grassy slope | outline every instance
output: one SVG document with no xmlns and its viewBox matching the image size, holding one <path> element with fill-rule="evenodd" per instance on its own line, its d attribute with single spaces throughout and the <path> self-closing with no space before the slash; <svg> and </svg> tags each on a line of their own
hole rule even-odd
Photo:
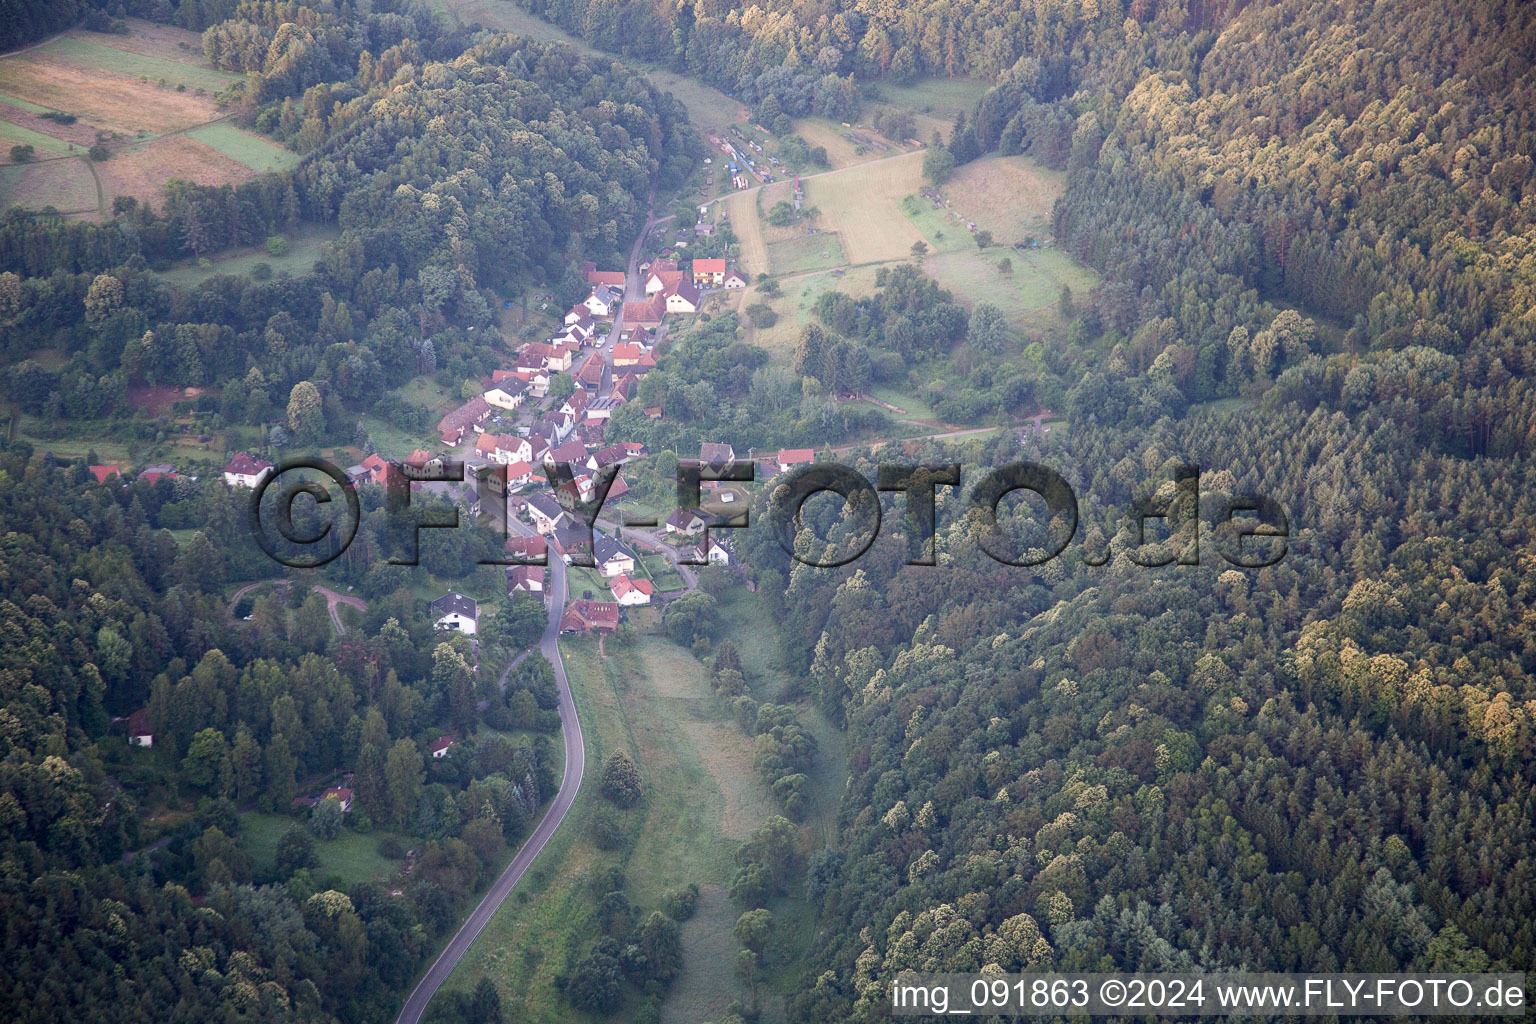
<svg viewBox="0 0 1536 1024">
<path fill-rule="evenodd" d="M 687 652 L 663 639 L 643 636 L 632 649 L 610 647 L 607 661 L 601 659 L 594 641 L 577 639 L 565 642 L 566 663 L 588 745 L 588 777 L 569 818 L 531 871 L 527 898 L 514 893 L 457 968 L 448 985 L 467 991 L 488 973 L 525 1020 L 580 1020 L 553 986 L 554 975 L 565 969 L 568 952 L 580 955 L 592 937 L 590 878 L 600 866 L 625 862 L 624 854 L 599 852 L 588 839 L 592 814 L 603 803 L 596 785 L 604 758 L 621 749 L 637 760 L 647 780 L 648 797 L 642 806 L 627 813 L 632 839 L 626 873 L 630 901 L 649 911 L 669 888 L 695 881 L 719 898 L 706 895 L 706 912 L 684 927 L 689 963 L 667 1003 L 666 1019 L 692 1024 L 716 1014 L 736 991 L 728 969 L 713 961 L 736 915 L 722 895 L 731 873 L 734 841 L 773 811 L 771 799 L 752 774 L 740 732 L 711 694 L 702 666 Z"/>
<path fill-rule="evenodd" d="M 217 122 L 189 130 L 188 135 L 258 172 L 279 171 L 292 168 L 300 162 L 300 156 L 270 141 L 242 130 L 227 122 Z"/>
</svg>

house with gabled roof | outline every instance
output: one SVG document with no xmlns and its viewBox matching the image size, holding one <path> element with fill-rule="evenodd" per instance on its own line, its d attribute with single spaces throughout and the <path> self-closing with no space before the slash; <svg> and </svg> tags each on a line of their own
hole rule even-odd
<svg viewBox="0 0 1536 1024">
<path fill-rule="evenodd" d="M 705 258 L 692 260 L 692 281 L 699 288 L 719 287 L 723 282 L 726 271 L 726 260 L 722 258 Z"/>
<path fill-rule="evenodd" d="M 630 456 L 628 450 L 622 445 L 611 445 L 593 452 L 587 458 L 587 465 L 592 471 L 597 471 L 607 466 L 621 464 L 627 461 Z"/>
<path fill-rule="evenodd" d="M 517 593 L 526 593 L 541 596 L 545 593 L 545 567 L 541 565 L 514 565 L 506 569 L 507 592 L 509 597 Z"/>
<path fill-rule="evenodd" d="M 594 540 L 594 561 L 604 576 L 613 577 L 622 573 L 634 573 L 636 564 L 636 558 L 632 550 L 621 541 L 611 535 L 597 534 Z"/>
<path fill-rule="evenodd" d="M 153 747 L 153 732 L 150 715 L 146 709 L 140 709 L 129 715 L 127 729 L 129 746 L 148 747 Z"/>
<path fill-rule="evenodd" d="M 254 489 L 274 468 L 272 463 L 243 451 L 235 454 L 223 468 L 223 480 L 228 487 L 243 487 Z"/>
<path fill-rule="evenodd" d="M 472 636 L 477 632 L 478 604 L 474 599 L 462 594 L 451 591 L 442 597 L 432 602 L 429 607 L 430 616 L 437 627 L 454 629 Z"/>
<path fill-rule="evenodd" d="M 702 295 L 698 287 L 688 281 L 684 280 L 667 290 L 665 294 L 666 311 L 674 313 L 693 313 L 697 311 L 702 300 Z"/>
<path fill-rule="evenodd" d="M 727 443 L 719 443 L 705 442 L 701 444 L 700 462 L 704 465 L 717 472 L 723 469 L 736 458 L 733 447 Z"/>
<path fill-rule="evenodd" d="M 815 450 L 807 447 L 802 449 L 780 449 L 775 458 L 775 464 L 780 472 L 788 472 L 792 469 L 802 465 L 812 464 L 815 460 Z"/>
<path fill-rule="evenodd" d="M 586 282 L 590 284 L 602 284 L 612 287 L 623 288 L 625 281 L 625 273 L 621 271 L 606 271 L 597 269 L 595 263 L 589 261 L 583 264 L 583 272 Z"/>
<path fill-rule="evenodd" d="M 586 420 L 588 424 L 594 421 L 604 421 L 609 418 L 616 407 L 624 402 L 624 396 L 614 393 L 593 400 L 586 410 Z"/>
<path fill-rule="evenodd" d="M 528 386 L 519 382 L 498 386 L 494 386 L 486 391 L 483 396 L 487 403 L 492 406 L 507 411 L 515 411 L 521 404 L 528 392 Z"/>
<path fill-rule="evenodd" d="M 445 734 L 433 742 L 429 747 L 430 755 L 435 759 L 440 759 L 446 756 L 450 750 L 457 742 L 456 738 L 449 734 Z"/>
<path fill-rule="evenodd" d="M 94 476 L 98 484 L 105 484 L 108 479 L 113 476 L 120 476 L 119 470 L 117 466 L 109 464 L 102 464 L 100 465 L 90 465 L 88 468 L 89 472 Z"/>
<path fill-rule="evenodd" d="M 611 633 L 616 629 L 619 623 L 619 605 L 615 602 L 602 602 L 583 599 L 579 599 L 564 610 L 561 622 L 561 633 L 577 632 L 582 633 L 598 632 Z"/>
<path fill-rule="evenodd" d="M 537 492 L 527 497 L 527 508 L 530 521 L 541 534 L 552 534 L 567 518 L 565 511 L 554 496 L 546 492 Z"/>
<path fill-rule="evenodd" d="M 516 559 L 525 562 L 535 562 L 547 558 L 548 543 L 543 536 L 528 537 L 520 536 L 513 536 L 507 538 L 504 546 L 507 552 Z"/>
<path fill-rule="evenodd" d="M 613 364 L 616 368 L 635 366 L 647 350 L 643 346 L 631 342 L 615 345 L 612 352 Z"/>
<path fill-rule="evenodd" d="M 729 290 L 745 289 L 749 283 L 744 273 L 737 269 L 732 269 L 725 274 L 722 280 L 722 287 Z"/>
<path fill-rule="evenodd" d="M 491 415 L 492 409 L 483 396 L 475 396 L 456 409 L 444 416 L 440 421 L 438 427 L 441 438 L 445 444 L 457 444 L 469 430 L 481 430 L 483 424 Z"/>
<path fill-rule="evenodd" d="M 606 318 L 611 316 L 622 300 L 622 292 L 618 291 L 606 284 L 596 284 L 590 294 L 582 303 L 593 318 Z"/>
<path fill-rule="evenodd" d="M 144 480 L 152 484 L 163 478 L 176 478 L 178 473 L 173 464 L 149 464 L 139 471 L 137 478 Z"/>
<path fill-rule="evenodd" d="M 613 578 L 610 587 L 616 603 L 622 606 L 635 606 L 649 604 L 654 594 L 654 586 L 650 580 L 642 578 L 633 578 L 626 573 L 621 573 Z"/>
<path fill-rule="evenodd" d="M 670 533 L 678 533 L 687 536 L 695 536 L 704 531 L 707 525 L 707 520 L 697 509 L 677 509 L 665 520 L 665 530 Z"/>
<path fill-rule="evenodd" d="M 544 461 L 557 464 L 566 463 L 584 465 L 588 456 L 587 449 L 579 440 L 571 439 L 548 452 Z"/>
<path fill-rule="evenodd" d="M 689 560 L 692 564 L 704 564 L 728 566 L 732 560 L 732 554 L 728 547 L 718 541 L 715 537 L 711 536 L 706 543 L 701 543 L 692 549 Z"/>
<path fill-rule="evenodd" d="M 666 313 L 666 300 L 664 296 L 653 296 L 650 300 L 626 302 L 623 307 L 623 318 L 625 325 L 649 329 L 659 327 L 663 321 Z"/>
<path fill-rule="evenodd" d="M 594 352 L 585 359 L 575 374 L 575 379 L 584 389 L 597 389 L 601 384 L 605 367 L 604 360 L 601 354 Z"/>
</svg>

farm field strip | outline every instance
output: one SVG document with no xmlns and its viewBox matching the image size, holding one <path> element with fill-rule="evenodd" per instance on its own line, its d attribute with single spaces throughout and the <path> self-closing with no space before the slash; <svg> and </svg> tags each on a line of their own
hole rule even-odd
<svg viewBox="0 0 1536 1024">
<path fill-rule="evenodd" d="M 38 211 L 49 205 L 64 214 L 95 212 L 99 207 L 98 187 L 89 163 L 82 157 L 0 167 L 0 208 L 18 207 Z"/>
<path fill-rule="evenodd" d="M 209 92 L 216 92 L 241 79 L 237 74 L 134 52 L 82 38 L 66 36 L 27 54 L 53 57 L 87 68 L 99 69 L 135 77 L 146 76 L 153 81 L 163 79 L 171 86 L 184 85 L 189 89 L 201 88 Z"/>
<path fill-rule="evenodd" d="M 133 135 L 142 132 L 161 134 L 188 128 L 217 118 L 220 114 L 210 98 L 138 81 L 137 76 L 101 69 L 89 68 L 35 51 L 0 59 L 0 92 L 48 109 L 70 112 L 107 130 Z"/>
<path fill-rule="evenodd" d="M 219 121 L 188 129 L 186 135 L 212 148 L 221 154 L 244 165 L 254 171 L 263 172 L 287 170 L 297 165 L 302 160 L 300 156 L 270 141 L 245 131 L 226 121 Z"/>
<path fill-rule="evenodd" d="M 69 144 L 62 140 L 35 130 L 4 117 L 4 113 L 0 110 L 0 136 L 13 144 L 24 144 L 31 145 L 41 153 L 64 154 L 69 153 Z"/>
<path fill-rule="evenodd" d="M 912 153 L 803 179 L 807 203 L 821 210 L 820 225 L 840 235 L 848 261 L 857 264 L 904 258 L 921 235 L 901 211 L 900 200 L 921 188 L 922 153 Z"/>
</svg>

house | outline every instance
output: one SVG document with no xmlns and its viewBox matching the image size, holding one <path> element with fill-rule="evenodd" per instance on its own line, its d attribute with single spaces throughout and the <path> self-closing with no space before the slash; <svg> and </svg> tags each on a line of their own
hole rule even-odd
<svg viewBox="0 0 1536 1024">
<path fill-rule="evenodd" d="M 353 789 L 345 787 L 333 787 L 324 791 L 321 796 L 320 801 L 333 798 L 338 801 L 342 812 L 348 813 L 352 805 L 354 793 Z"/>
<path fill-rule="evenodd" d="M 459 593 L 451 591 L 442 597 L 432 602 L 429 607 L 431 617 L 437 627 L 454 629 L 473 636 L 477 630 L 478 606 L 475 600 Z"/>
<path fill-rule="evenodd" d="M 726 261 L 722 259 L 693 259 L 692 264 L 692 278 L 694 285 L 700 288 L 718 287 L 723 283 L 726 272 Z"/>
<path fill-rule="evenodd" d="M 552 534 L 565 519 L 565 510 L 551 494 L 541 492 L 529 496 L 527 506 L 530 521 L 541 534 Z"/>
<path fill-rule="evenodd" d="M 599 632 L 611 633 L 617 628 L 619 620 L 619 605 L 614 602 L 602 602 L 580 599 L 572 603 L 564 612 L 561 621 L 561 633 L 578 632 L 582 633 Z"/>
<path fill-rule="evenodd" d="M 654 594 L 654 587 L 649 579 L 633 579 L 626 574 L 621 573 L 614 578 L 610 586 L 616 602 L 622 606 L 632 606 L 649 604 Z"/>
<path fill-rule="evenodd" d="M 630 458 L 635 458 L 642 457 L 647 454 L 647 450 L 646 446 L 643 442 L 635 441 L 625 441 L 620 444 L 626 451 Z"/>
<path fill-rule="evenodd" d="M 666 311 L 666 297 L 654 297 L 645 301 L 625 302 L 623 308 L 623 320 L 625 325 L 650 329 L 654 329 L 662 324 Z"/>
<path fill-rule="evenodd" d="M 777 454 L 775 462 L 779 472 L 788 472 L 797 466 L 810 464 L 814 462 L 815 454 L 815 449 L 781 449 Z"/>
<path fill-rule="evenodd" d="M 564 327 L 566 335 L 583 340 L 590 339 L 596 330 L 596 324 L 584 305 L 578 305 L 570 312 L 578 315 L 573 319 L 571 314 L 567 314 Z"/>
<path fill-rule="evenodd" d="M 633 373 L 626 373 L 614 380 L 611 395 L 621 400 L 626 401 L 633 397 L 634 390 L 638 384 L 638 380 Z"/>
<path fill-rule="evenodd" d="M 577 436 L 585 446 L 594 447 L 601 447 L 604 443 L 604 428 L 607 420 L 600 418 L 593 418 L 589 408 L 589 418 L 577 429 Z"/>
<path fill-rule="evenodd" d="M 697 286 L 687 281 L 682 281 L 667 291 L 665 301 L 667 311 L 677 313 L 690 313 L 697 312 L 702 296 Z"/>
<path fill-rule="evenodd" d="M 120 476 L 118 468 L 114 465 L 91 465 L 87 468 L 99 484 L 105 484 L 108 478 L 112 476 Z"/>
<path fill-rule="evenodd" d="M 431 756 L 435 759 L 439 759 L 446 756 L 450 749 L 457 741 L 452 735 L 446 735 L 441 736 L 431 744 L 429 748 Z"/>
<path fill-rule="evenodd" d="M 584 388 L 597 389 L 601 384 L 605 368 L 603 357 L 597 353 L 593 353 L 585 359 L 575 374 L 575 379 Z"/>
<path fill-rule="evenodd" d="M 701 444 L 700 462 L 717 473 L 736 458 L 733 447 L 726 443 L 716 443 L 706 442 Z"/>
<path fill-rule="evenodd" d="M 542 342 L 533 342 L 521 347 L 518 358 L 518 372 L 531 374 L 541 370 L 555 373 L 569 371 L 575 346 Z"/>
<path fill-rule="evenodd" d="M 648 419 L 655 420 L 661 420 L 663 417 L 663 408 L 659 407 L 650 407 L 643 409 L 643 413 Z"/>
<path fill-rule="evenodd" d="M 441 475 L 443 468 L 443 459 L 431 456 L 426 450 L 416 449 L 405 459 L 401 467 L 402 474 L 409 479 L 421 480 Z"/>
<path fill-rule="evenodd" d="M 575 465 L 584 465 L 588 456 L 585 447 L 580 441 L 573 439 L 549 451 L 545 457 L 545 461 L 556 464 L 567 463 Z"/>
<path fill-rule="evenodd" d="M 140 747 L 153 747 L 153 732 L 147 710 L 142 709 L 132 713 L 128 718 L 128 727 L 127 732 L 129 745 Z"/>
<path fill-rule="evenodd" d="M 532 537 L 514 536 L 507 539 L 505 543 L 505 548 L 507 552 L 525 563 L 536 563 L 542 566 L 547 556 L 547 543 L 543 537 Z"/>
<path fill-rule="evenodd" d="M 591 554 L 592 544 L 590 532 L 580 524 L 567 517 L 550 535 L 550 543 L 566 564 L 571 564 L 577 553 Z"/>
<path fill-rule="evenodd" d="M 523 460 L 506 463 L 506 481 L 508 489 L 518 488 L 526 485 L 531 481 L 533 474 L 533 466 L 529 461 Z"/>
<path fill-rule="evenodd" d="M 689 552 L 689 560 L 690 564 L 705 564 L 727 566 L 731 564 L 732 556 L 731 551 L 714 538 L 710 537 L 707 543 L 698 545 Z"/>
<path fill-rule="evenodd" d="M 519 592 L 543 596 L 545 588 L 545 570 L 543 565 L 517 565 L 506 568 L 507 593 L 509 597 Z"/>
<path fill-rule="evenodd" d="M 562 405 L 559 411 L 562 415 L 571 417 L 575 420 L 584 419 L 587 408 L 592 400 L 592 392 L 584 387 L 575 388 L 572 394 Z M 594 357 L 601 362 L 600 356 Z"/>
<path fill-rule="evenodd" d="M 492 406 L 509 411 L 517 410 L 526 396 L 528 388 L 524 385 L 514 387 L 509 385 L 504 387 L 494 387 L 486 391 L 483 396 L 484 400 Z"/>
<path fill-rule="evenodd" d="M 169 464 L 154 464 L 143 467 L 137 477 L 152 484 L 163 478 L 175 478 L 178 474 L 173 465 Z"/>
<path fill-rule="evenodd" d="M 575 418 L 556 410 L 535 422 L 532 427 L 532 431 L 539 434 L 551 444 L 558 445 L 568 437 L 575 424 Z M 530 436 L 530 441 L 537 446 Z"/>
<path fill-rule="evenodd" d="M 654 351 L 648 350 L 641 358 L 632 371 L 638 377 L 644 377 L 650 370 L 655 368 L 657 364 Z"/>
<path fill-rule="evenodd" d="M 665 523 L 666 531 L 670 533 L 678 533 L 688 536 L 695 536 L 704 531 L 707 525 L 707 520 L 698 510 L 690 509 L 677 509 L 669 516 Z"/>
<path fill-rule="evenodd" d="M 618 292 L 606 284 L 596 284 L 582 304 L 593 318 L 606 318 L 612 316 L 615 309 L 622 300 L 622 292 Z"/>
<path fill-rule="evenodd" d="M 644 355 L 646 350 L 642 345 L 632 342 L 617 344 L 613 349 L 613 366 L 618 367 L 635 366 Z"/>
<path fill-rule="evenodd" d="M 585 279 L 589 284 L 603 284 L 611 287 L 622 288 L 625 282 L 625 275 L 623 271 L 602 271 L 596 269 L 595 263 L 585 261 L 583 268 Z"/>
<path fill-rule="evenodd" d="M 726 289 L 731 290 L 744 289 L 749 285 L 746 277 L 739 269 L 732 269 L 724 275 L 722 286 Z"/>
<path fill-rule="evenodd" d="M 442 418 L 437 426 L 444 444 L 456 444 L 463 438 L 464 434 L 472 429 L 478 431 L 491 414 L 491 407 L 483 396 L 476 396 Z"/>
<path fill-rule="evenodd" d="M 595 472 L 607 466 L 621 464 L 627 461 L 629 457 L 629 451 L 622 445 L 612 445 L 591 453 L 587 459 L 587 466 Z"/>
<path fill-rule="evenodd" d="M 594 560 L 598 569 L 607 577 L 613 577 L 622 574 L 635 572 L 636 559 L 632 551 L 618 539 L 608 535 L 598 534 L 595 539 Z"/>
<path fill-rule="evenodd" d="M 682 282 L 684 276 L 671 261 L 658 261 L 650 270 L 645 279 L 645 291 L 648 296 L 660 293 L 665 293 L 674 289 Z"/>
<path fill-rule="evenodd" d="M 364 459 L 359 465 L 367 474 L 366 481 L 378 485 L 386 485 L 388 477 L 388 463 L 377 454 L 373 454 Z"/>
<path fill-rule="evenodd" d="M 626 324 L 625 329 L 627 341 L 638 346 L 643 350 L 647 350 L 655 344 L 652 331 L 645 328 Z"/>
<path fill-rule="evenodd" d="M 274 468 L 272 463 L 244 452 L 238 452 L 226 465 L 223 470 L 224 483 L 230 487 L 241 486 L 254 489 Z"/>
<path fill-rule="evenodd" d="M 624 402 L 624 396 L 615 393 L 593 400 L 586 410 L 586 418 L 588 423 L 607 420 L 611 416 L 612 412 L 616 407 Z"/>
<path fill-rule="evenodd" d="M 615 502 L 629 493 L 630 489 L 621 474 L 615 476 L 606 497 L 606 501 L 610 503 Z"/>
</svg>

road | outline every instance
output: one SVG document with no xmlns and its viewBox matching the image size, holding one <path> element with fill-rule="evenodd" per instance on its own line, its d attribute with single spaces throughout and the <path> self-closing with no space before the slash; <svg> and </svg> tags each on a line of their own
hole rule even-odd
<svg viewBox="0 0 1536 1024">
<path fill-rule="evenodd" d="M 564 770 L 559 791 L 528 839 L 415 987 L 397 1019 L 397 1024 L 419 1024 L 427 1005 L 562 824 L 575 799 L 584 774 L 585 756 L 583 735 L 558 643 L 567 589 L 566 566 L 557 555 L 550 558 L 551 586 L 548 596 L 548 622 L 538 650 L 551 662 L 557 683 L 564 750 Z M 513 525 L 519 532 L 532 533 L 514 518 Z"/>
<path fill-rule="evenodd" d="M 366 610 L 366 602 L 359 597 L 341 594 L 325 586 L 312 585 L 311 588 L 325 597 L 329 616 L 338 635 L 345 635 L 346 629 L 339 616 L 338 605 L 346 604 L 361 610 Z M 249 584 L 236 591 L 230 599 L 231 615 L 235 606 L 246 593 L 266 583 L 289 584 L 295 582 L 285 578 L 276 578 Z"/>
</svg>

